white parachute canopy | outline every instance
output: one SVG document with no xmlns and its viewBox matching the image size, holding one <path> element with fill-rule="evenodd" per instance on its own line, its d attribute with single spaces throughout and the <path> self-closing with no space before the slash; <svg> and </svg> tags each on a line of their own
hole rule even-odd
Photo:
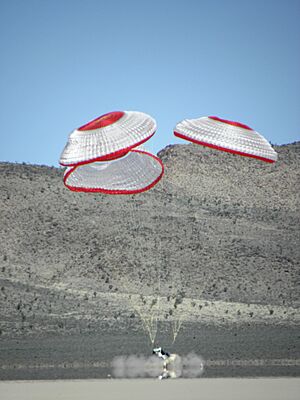
<svg viewBox="0 0 300 400">
<path fill-rule="evenodd" d="M 64 166 L 74 166 L 80 163 L 86 164 L 87 162 L 108 160 L 112 158 L 116 158 L 123 155 L 131 149 L 136 147 L 148 140 L 156 132 L 156 123 L 154 119 L 145 113 L 134 111 L 116 111 L 104 115 L 95 119 L 72 132 L 64 149 L 60 158 L 60 164 Z"/>
<path fill-rule="evenodd" d="M 140 150 L 132 150 L 122 157 L 114 160 L 105 162 L 95 162 L 67 168 L 64 175 L 64 183 L 70 190 L 88 192 L 97 192 L 109 194 L 133 194 L 142 192 L 150 189 L 161 179 L 164 169 L 162 162 L 159 158 L 148 152 Z"/>
<path fill-rule="evenodd" d="M 219 150 L 254 158 L 267 162 L 272 163 L 277 160 L 277 154 L 266 139 L 263 136 L 246 125 L 236 122 L 226 120 L 213 116 L 194 119 L 186 119 L 178 123 L 174 129 L 174 135 L 183 139 Z"/>
<path fill-rule="evenodd" d="M 164 167 L 160 159 L 149 152 L 138 149 L 134 149 L 146 141 L 156 132 L 156 121 L 148 115 L 141 112 L 131 111 L 118 111 L 106 114 L 73 131 L 70 135 L 60 159 L 60 164 L 67 167 L 64 174 L 64 183 L 69 190 L 85 192 L 97 192 L 109 194 L 133 194 L 142 192 L 150 189 L 161 179 L 164 172 Z"/>
</svg>

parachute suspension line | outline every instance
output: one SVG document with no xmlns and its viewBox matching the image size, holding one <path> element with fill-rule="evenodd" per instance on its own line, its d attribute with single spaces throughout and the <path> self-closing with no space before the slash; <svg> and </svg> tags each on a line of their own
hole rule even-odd
<svg viewBox="0 0 300 400">
<path fill-rule="evenodd" d="M 151 263 L 154 262 L 150 269 L 149 279 L 150 289 L 150 297 L 151 301 L 149 313 L 151 324 L 151 329 L 153 340 L 153 345 L 156 338 L 158 330 L 158 326 L 160 307 L 160 269 L 158 265 L 157 258 L 156 254 L 160 254 L 160 241 L 158 238 L 157 225 L 157 218 L 155 221 L 154 240 L 155 250 L 155 255 L 151 254 Z M 155 207 L 155 203 L 153 202 L 153 206 Z"/>
<path fill-rule="evenodd" d="M 165 274 L 166 269 L 164 257 L 162 256 L 163 248 L 166 246 L 163 246 L 163 241 L 161 235 L 164 228 L 164 224 L 162 223 L 162 219 L 160 215 L 158 215 L 156 221 L 157 221 L 156 226 L 156 238 L 158 242 L 157 245 L 157 261 L 156 265 L 157 271 L 157 288 L 158 292 L 157 303 L 157 312 L 158 320 L 160 319 L 160 315 L 161 311 L 160 309 L 161 303 L 160 305 L 161 299 L 160 300 L 161 295 L 161 280 L 167 277 L 163 276 L 164 272 Z M 162 179 L 161 182 L 162 191 L 164 192 L 165 188 L 165 179 Z M 160 209 L 162 209 L 161 206 Z"/>
<path fill-rule="evenodd" d="M 138 287 L 138 278 L 135 274 L 135 270 L 140 277 L 141 273 L 140 269 L 142 265 L 144 257 L 142 252 L 144 247 L 143 242 L 143 236 L 141 219 L 141 205 L 140 201 L 137 197 L 137 195 L 132 195 L 130 199 L 129 213 L 128 217 L 132 232 L 131 239 L 132 243 L 129 243 L 134 251 L 133 257 L 135 261 L 132 263 L 138 262 L 138 268 L 135 268 L 131 275 L 133 280 L 130 285 L 127 275 L 122 278 L 123 282 L 122 283 L 128 294 L 128 299 L 132 307 L 140 318 L 143 330 L 149 338 L 152 345 L 154 344 L 157 332 L 157 317 L 154 312 L 153 306 L 156 304 L 155 297 L 151 293 L 145 296 L 137 294 L 142 292 Z M 154 287 L 152 280 L 151 273 L 150 275 L 149 287 L 152 288 Z M 133 293 L 137 291 L 133 288 L 133 283 L 135 288 L 138 288 L 138 293 Z"/>
<path fill-rule="evenodd" d="M 140 305 L 138 295 L 131 295 L 130 290 L 125 282 L 126 280 L 128 284 L 128 279 L 126 276 L 123 281 L 123 284 L 126 290 L 128 295 L 128 299 L 132 307 L 138 315 L 142 324 L 142 327 L 144 331 L 149 338 L 152 345 L 154 344 L 156 334 L 154 337 L 151 322 L 151 317 L 149 320 L 149 316 L 146 310 L 144 313 L 141 303 Z"/>
<path fill-rule="evenodd" d="M 153 286 L 155 289 L 154 296 L 155 294 L 154 301 L 154 305 L 155 309 L 153 311 L 153 321 L 155 329 L 156 334 L 157 334 L 158 328 L 158 323 L 160 319 L 160 302 L 161 280 L 161 271 L 162 269 L 160 263 L 157 261 L 160 259 L 161 255 L 161 247 L 162 249 L 161 241 L 158 235 L 158 226 L 156 225 L 157 226 L 155 233 L 155 239 L 156 249 L 155 249 L 157 256 L 157 257 L 152 258 L 155 260 L 154 273 L 154 279 L 155 281 Z M 156 219 L 156 224 L 157 224 L 158 219 Z"/>
<path fill-rule="evenodd" d="M 168 241 L 163 247 L 165 250 L 164 254 L 161 253 L 161 263 L 164 268 L 165 274 L 164 276 L 165 280 L 171 282 L 167 287 L 167 300 L 170 305 L 168 318 L 170 323 L 172 338 L 172 343 L 173 345 L 182 326 L 184 319 L 183 312 L 181 304 L 183 300 L 183 281 L 179 269 L 176 265 L 178 263 L 177 258 L 173 259 L 173 255 L 172 250 L 175 246 L 172 246 L 173 241 L 182 240 L 177 237 L 179 231 L 180 225 L 177 224 L 178 218 L 175 199 L 172 195 L 172 185 L 175 183 L 169 179 L 167 186 L 164 179 L 162 182 L 163 214 L 170 224 L 164 224 L 163 227 L 166 230 L 165 235 Z M 162 245 L 162 239 L 159 244 Z"/>
<path fill-rule="evenodd" d="M 173 339 L 171 344 L 174 344 L 183 323 L 182 307 L 181 304 L 183 300 L 183 294 L 184 296 L 183 288 L 183 284 L 182 273 L 181 268 L 176 268 L 173 275 L 172 284 L 172 298 L 174 301 L 174 308 L 173 319 L 171 324 L 172 334 Z M 176 205 L 173 200 L 170 207 L 171 211 L 172 225 L 172 232 L 179 232 L 177 223 L 178 217 L 176 211 Z"/>
<path fill-rule="evenodd" d="M 118 281 L 120 286 L 124 294 L 127 295 L 127 298 L 131 306 L 136 313 L 140 318 L 142 324 L 142 328 L 148 337 L 149 336 L 151 343 L 153 343 L 153 339 L 148 319 L 147 313 L 144 313 L 140 304 L 139 303 L 139 296 L 135 292 L 134 288 L 136 285 L 135 281 L 136 281 L 134 273 L 130 271 L 130 267 L 128 264 L 124 275 L 119 274 Z M 129 211 L 127 216 L 130 227 L 131 234 L 128 241 L 128 248 L 133 248 L 133 259 L 136 259 L 136 252 L 135 245 L 137 244 L 139 229 L 136 228 L 140 226 L 139 225 L 136 213 L 136 209 L 134 200 L 134 196 L 128 199 L 130 200 L 128 209 Z M 128 278 L 131 275 L 133 279 L 130 282 Z"/>
<path fill-rule="evenodd" d="M 172 344 L 174 344 L 178 334 L 181 328 L 183 321 L 183 317 L 182 315 L 175 319 L 174 319 L 173 323 L 172 328 L 173 339 Z"/>
<path fill-rule="evenodd" d="M 162 268 L 158 267 L 158 265 L 157 264 L 158 271 L 157 276 L 158 274 L 158 287 L 157 304 L 157 320 L 159 320 L 160 312 L 160 302 L 161 284 L 161 276 Z M 158 250 L 160 254 L 161 252 L 162 246 L 161 241 L 162 240 L 158 240 Z"/>
<path fill-rule="evenodd" d="M 175 341 L 183 323 L 183 316 L 181 313 L 182 311 L 180 302 L 182 301 L 180 297 L 180 293 L 175 289 L 175 290 L 173 290 L 172 298 L 175 299 L 174 302 L 174 309 L 173 318 L 171 322 L 172 337 L 173 337 L 172 343 L 173 345 Z M 175 288 L 177 287 L 181 287 L 181 279 L 177 280 L 175 277 L 172 282 L 172 286 Z M 179 304 L 176 303 L 178 302 Z"/>
<path fill-rule="evenodd" d="M 146 314 L 145 314 L 148 318 L 149 324 L 148 322 L 152 346 L 154 343 L 157 335 L 158 329 L 158 315 L 159 315 L 158 311 L 159 303 L 157 289 L 157 265 L 152 266 L 153 261 L 155 264 L 155 257 L 150 257 L 151 267 L 146 271 L 149 273 L 146 281 L 147 281 L 149 285 L 150 291 L 148 299 L 149 304 L 145 305 L 146 310 Z M 148 233 L 148 228 L 144 223 L 145 229 L 145 235 L 147 231 Z M 147 214 L 147 209 L 143 211 Z M 143 247 L 147 248 L 146 247 L 146 242 Z M 148 220 L 146 217 L 144 220 Z M 148 243 L 152 241 L 147 241 Z M 145 257 L 142 258 L 145 259 Z M 154 241 L 155 243 L 155 238 Z"/>
</svg>

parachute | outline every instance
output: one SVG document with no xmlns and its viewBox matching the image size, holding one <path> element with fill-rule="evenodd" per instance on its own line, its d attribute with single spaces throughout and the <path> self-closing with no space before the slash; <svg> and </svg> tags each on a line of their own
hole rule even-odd
<svg viewBox="0 0 300 400">
<path fill-rule="evenodd" d="M 148 152 L 140 150 L 131 150 L 124 156 L 111 161 L 103 162 L 94 162 L 67 168 L 64 175 L 64 182 L 67 188 L 74 191 L 93 192 L 98 192 L 108 194 L 136 194 L 150 189 L 161 179 L 164 169 L 162 162 L 159 158 Z"/>
<path fill-rule="evenodd" d="M 70 134 L 60 158 L 60 164 L 66 167 L 63 180 L 66 187 L 72 191 L 102 193 L 111 195 L 124 194 L 135 194 L 147 191 L 158 183 L 164 174 L 164 165 L 158 157 L 147 151 L 141 149 L 141 145 L 151 138 L 156 130 L 156 123 L 154 119 L 145 113 L 134 111 L 115 111 L 101 116 L 76 129 Z M 141 319 L 143 328 L 153 344 L 157 330 L 157 316 L 151 301 L 151 310 L 143 311 L 139 305 L 140 296 L 131 297 L 132 286 L 125 275 L 120 274 L 116 279 L 125 292 L 130 293 L 128 300 Z M 136 212 L 139 204 L 134 196 L 128 200 L 131 205 L 127 213 L 131 225 L 136 231 L 140 231 L 140 212 Z M 141 238 L 136 233 L 134 242 L 138 245 Z M 156 301 L 159 307 L 159 300 Z"/>
<path fill-rule="evenodd" d="M 238 122 L 230 121 L 213 116 L 194 119 L 186 119 L 178 123 L 174 129 L 174 135 L 181 138 L 192 142 L 198 144 L 227 152 L 258 159 L 265 162 L 272 163 L 277 160 L 277 154 L 266 139 L 260 134 L 248 126 Z"/>
<path fill-rule="evenodd" d="M 160 159 L 151 153 L 136 148 L 151 138 L 156 130 L 156 123 L 154 119 L 145 113 L 134 111 L 115 111 L 103 115 L 74 130 L 69 136 L 68 141 L 60 157 L 60 164 L 67 167 L 64 174 L 64 185 L 72 191 L 91 192 L 98 192 L 108 194 L 134 194 L 143 192 L 153 187 L 162 178 L 164 171 L 164 167 Z"/>
</svg>

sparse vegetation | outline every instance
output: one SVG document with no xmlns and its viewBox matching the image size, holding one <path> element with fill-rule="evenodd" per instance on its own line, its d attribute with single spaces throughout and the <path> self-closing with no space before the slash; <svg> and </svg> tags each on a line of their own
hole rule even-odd
<svg viewBox="0 0 300 400">
<path fill-rule="evenodd" d="M 126 324 L 129 316 L 138 320 L 138 314 L 130 308 L 129 293 L 140 296 L 140 306 L 156 308 L 157 302 L 148 296 L 159 293 L 167 304 L 163 314 L 171 321 L 184 305 L 203 316 L 210 309 L 211 301 L 219 301 L 265 304 L 270 321 L 277 316 L 276 306 L 296 306 L 298 301 L 295 286 L 300 249 L 297 237 L 299 222 L 299 187 L 298 176 L 300 152 L 300 143 L 278 147 L 279 161 L 273 165 L 264 165 L 256 161 L 243 158 L 190 145 L 170 146 L 159 153 L 166 165 L 164 183 L 137 197 L 93 195 L 70 192 L 62 185 L 62 169 L 22 164 L 0 163 L 0 192 L 1 294 L 0 312 L 10 323 L 2 327 L 3 335 L 19 335 L 22 323 L 23 333 L 51 329 L 53 325 L 67 332 L 85 329 L 87 314 L 97 322 L 90 324 L 90 329 L 97 329 L 102 324 L 114 324 L 118 315 L 118 323 Z M 235 317 L 255 319 L 257 315 L 250 309 Z M 121 313 L 120 317 L 116 312 L 118 300 Z M 130 284 L 124 286 L 124 276 Z M 224 319 L 229 311 L 224 310 Z"/>
</svg>

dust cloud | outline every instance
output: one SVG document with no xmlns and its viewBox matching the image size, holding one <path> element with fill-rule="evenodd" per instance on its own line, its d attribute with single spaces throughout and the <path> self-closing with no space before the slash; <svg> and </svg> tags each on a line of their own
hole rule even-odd
<svg viewBox="0 0 300 400">
<path fill-rule="evenodd" d="M 127 356 L 119 356 L 114 358 L 112 362 L 112 376 L 116 378 L 158 378 L 163 372 L 163 361 L 156 356 L 146 357 L 142 355 L 131 355 Z M 198 378 L 203 374 L 204 368 L 204 361 L 202 357 L 194 353 L 190 353 L 183 356 L 175 355 L 174 359 L 167 365 L 167 371 L 169 372 L 168 377 L 173 378 Z"/>
</svg>

